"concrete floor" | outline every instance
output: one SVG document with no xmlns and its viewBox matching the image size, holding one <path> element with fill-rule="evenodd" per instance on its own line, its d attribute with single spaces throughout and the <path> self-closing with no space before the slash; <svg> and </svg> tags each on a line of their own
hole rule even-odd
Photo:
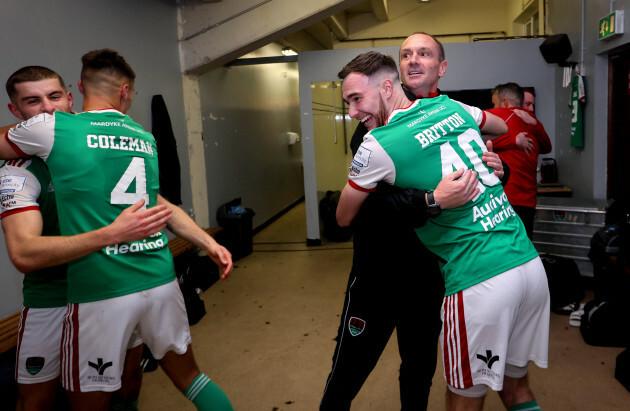
<svg viewBox="0 0 630 411">
<path fill-rule="evenodd" d="M 199 323 L 191 327 L 194 353 L 201 369 L 225 390 L 237 411 L 316 410 L 330 369 L 336 334 L 352 257 L 352 243 L 325 243 L 319 247 L 306 247 L 305 210 L 302 203 L 254 237 L 254 253 L 238 261 L 231 277 L 226 282 L 218 281 L 202 295 L 208 313 Z M 630 393 L 614 378 L 615 360 L 622 348 L 593 347 L 585 344 L 578 329 L 568 325 L 568 316 L 551 314 L 550 345 L 550 368 L 545 370 L 530 365 L 530 384 L 543 410 L 630 410 Z M 353 403 L 352 410 L 400 410 L 397 377 L 400 360 L 394 335 L 374 371 Z M 140 410 L 192 410 L 196 409 L 172 385 L 162 370 L 145 373 L 140 400 Z M 429 410 L 443 410 L 445 386 L 440 362 L 436 370 L 429 402 Z M 489 391 L 485 406 L 486 411 L 503 409 L 496 393 Z"/>
</svg>

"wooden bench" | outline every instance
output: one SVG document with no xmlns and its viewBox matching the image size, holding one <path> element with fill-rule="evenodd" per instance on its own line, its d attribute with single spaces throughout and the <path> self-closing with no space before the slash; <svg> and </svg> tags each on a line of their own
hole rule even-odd
<svg viewBox="0 0 630 411">
<path fill-rule="evenodd" d="M 168 247 L 174 257 L 176 257 L 183 253 L 196 247 L 194 244 L 180 237 L 176 237 L 168 242 Z M 209 235 L 213 237 L 224 229 L 221 227 L 214 227 L 212 228 L 206 228 L 204 229 Z"/>
<path fill-rule="evenodd" d="M 20 313 L 19 311 L 0 320 L 0 354 L 3 353 L 16 346 L 17 342 L 18 327 L 20 319 Z M 168 242 L 168 247 L 173 257 L 176 257 L 187 251 L 195 248 L 196 246 L 192 243 L 180 237 L 176 237 Z M 203 229 L 210 235 L 214 237 L 214 236 L 224 229 L 221 227 Z"/>
<path fill-rule="evenodd" d="M 14 347 L 17 343 L 18 327 L 20 319 L 20 313 L 19 311 L 11 315 L 0 320 L 0 353 L 3 353 Z"/>
</svg>

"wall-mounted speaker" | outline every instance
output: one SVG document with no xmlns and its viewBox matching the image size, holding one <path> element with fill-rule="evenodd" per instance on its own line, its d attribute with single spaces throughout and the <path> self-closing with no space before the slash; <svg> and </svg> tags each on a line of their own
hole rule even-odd
<svg viewBox="0 0 630 411">
<path fill-rule="evenodd" d="M 567 34 L 558 34 L 547 37 L 545 40 L 539 47 L 540 51 L 546 62 L 552 64 L 559 63 L 564 63 L 572 53 L 572 49 L 570 41 Z"/>
</svg>

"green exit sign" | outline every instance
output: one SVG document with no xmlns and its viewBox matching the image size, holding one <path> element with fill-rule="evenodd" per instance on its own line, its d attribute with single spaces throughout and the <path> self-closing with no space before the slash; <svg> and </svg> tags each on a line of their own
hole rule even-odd
<svg viewBox="0 0 630 411">
<path fill-rule="evenodd" d="M 599 40 L 609 39 L 616 36 L 623 34 L 624 30 L 624 10 L 618 10 L 604 17 L 599 20 L 599 32 L 598 36 Z"/>
</svg>

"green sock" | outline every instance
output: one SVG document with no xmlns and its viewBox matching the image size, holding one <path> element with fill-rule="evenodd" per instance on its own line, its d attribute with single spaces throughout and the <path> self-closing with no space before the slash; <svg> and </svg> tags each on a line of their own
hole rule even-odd
<svg viewBox="0 0 630 411">
<path fill-rule="evenodd" d="M 139 399 L 134 399 L 136 400 L 126 402 L 126 405 L 124 411 L 138 411 L 138 409 Z"/>
<path fill-rule="evenodd" d="M 110 411 L 124 411 L 125 407 L 125 404 L 124 400 L 116 395 L 113 395 L 110 401 L 109 410 Z"/>
<path fill-rule="evenodd" d="M 530 401 L 523 403 L 515 405 L 509 408 L 508 411 L 541 411 L 541 409 L 536 400 L 532 401 Z"/>
<path fill-rule="evenodd" d="M 139 403 L 138 399 L 131 401 L 126 401 L 121 398 L 117 396 L 113 396 L 110 402 L 109 411 L 138 411 L 138 403 Z"/>
<path fill-rule="evenodd" d="M 200 373 L 193 381 L 187 389 L 185 393 L 186 398 L 193 402 L 197 409 L 203 411 L 207 410 L 228 411 L 232 411 L 234 410 L 229 400 L 223 390 L 211 381 L 209 377 L 202 373 Z"/>
</svg>

